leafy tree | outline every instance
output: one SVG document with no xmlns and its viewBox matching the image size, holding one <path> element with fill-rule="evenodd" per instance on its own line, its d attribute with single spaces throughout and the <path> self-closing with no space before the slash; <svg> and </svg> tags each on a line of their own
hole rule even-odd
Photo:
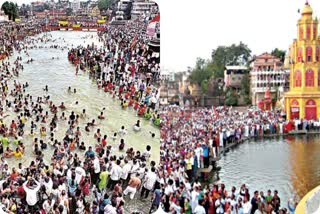
<svg viewBox="0 0 320 214">
<path fill-rule="evenodd" d="M 73 11 L 72 8 L 67 8 L 66 13 L 67 16 L 71 16 Z"/>
<path fill-rule="evenodd" d="M 272 55 L 277 57 L 280 58 L 281 62 L 283 63 L 285 59 L 286 51 L 278 49 L 279 48 L 275 48 L 271 53 Z"/>
<path fill-rule="evenodd" d="M 245 74 L 242 79 L 241 82 L 241 89 L 240 93 L 244 98 L 244 100 L 246 104 L 250 104 L 251 103 L 250 92 L 250 79 L 249 74 Z"/>
<path fill-rule="evenodd" d="M 99 10 L 105 10 L 111 7 L 112 3 L 113 3 L 112 0 L 99 0 L 98 2 L 98 6 Z"/>
<path fill-rule="evenodd" d="M 225 105 L 230 106 L 236 106 L 238 102 L 238 96 L 235 90 L 229 87 L 228 87 L 226 91 L 225 101 Z"/>
<path fill-rule="evenodd" d="M 247 64 L 249 60 L 251 55 L 251 51 L 246 44 L 240 42 L 239 45 L 233 44 L 230 46 L 220 46 L 216 49 L 213 49 L 211 56 L 212 58 L 212 62 L 214 69 L 215 73 L 214 74 L 215 77 L 223 77 L 223 73 L 225 66 L 230 65 L 243 65 Z"/>
<path fill-rule="evenodd" d="M 203 82 L 206 80 L 208 82 L 213 73 L 213 71 L 209 63 L 204 60 L 205 59 L 198 58 L 196 64 L 196 65 L 191 74 L 189 77 L 190 82 L 194 84 L 198 84 L 200 86 L 204 86 L 208 84 L 208 83 Z M 204 87 L 203 89 L 207 88 L 208 87 Z"/>
<path fill-rule="evenodd" d="M 1 9 L 4 11 L 5 15 L 8 15 L 9 20 L 15 21 L 16 18 L 18 18 L 18 8 L 17 4 L 12 3 L 14 2 L 9 2 L 7 1 L 2 4 Z"/>
<path fill-rule="evenodd" d="M 203 93 L 207 93 L 208 91 L 208 80 L 206 79 L 202 81 L 201 84 L 201 88 Z"/>
<path fill-rule="evenodd" d="M 251 50 L 244 43 L 240 42 L 238 45 L 234 44 L 230 46 L 220 46 L 212 51 L 211 59 L 207 60 L 199 58 L 197 59 L 195 68 L 193 69 L 189 78 L 190 82 L 194 84 L 198 84 L 202 89 L 202 93 L 207 93 L 209 84 L 208 84 L 210 77 L 217 78 L 223 78 L 225 66 L 230 65 L 245 65 L 250 62 L 251 54 Z M 217 94 L 221 95 L 221 92 L 217 90 L 214 91 L 218 93 Z M 247 91 L 246 94 L 250 94 Z M 249 80 L 247 83 L 248 84 Z"/>
</svg>

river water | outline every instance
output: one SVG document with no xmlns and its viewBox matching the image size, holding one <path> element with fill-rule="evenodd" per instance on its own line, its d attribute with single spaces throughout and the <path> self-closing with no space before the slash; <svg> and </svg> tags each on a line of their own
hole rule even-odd
<svg viewBox="0 0 320 214">
<path fill-rule="evenodd" d="M 250 194 L 253 195 L 253 191 L 257 190 L 266 192 L 269 188 L 271 191 L 278 190 L 281 201 L 281 206 L 286 206 L 286 201 L 295 197 L 298 201 L 308 192 L 320 184 L 320 136 L 315 135 L 313 136 L 291 136 L 283 138 L 277 138 L 251 141 L 242 144 L 226 153 L 217 164 L 222 167 L 219 173 L 220 181 L 225 184 L 229 191 L 233 185 L 238 190 L 243 183 L 249 186 Z"/>
<path fill-rule="evenodd" d="M 71 111 L 80 114 L 84 108 L 89 118 L 80 120 L 80 129 L 82 133 L 82 139 L 87 146 L 95 144 L 94 133 L 100 127 L 102 135 L 107 134 L 108 138 L 107 143 L 114 146 L 114 153 L 119 155 L 118 146 L 121 139 L 111 140 L 111 136 L 120 129 L 123 124 L 129 133 L 123 137 L 126 144 L 125 149 L 132 147 L 142 152 L 144 151 L 147 145 L 151 145 L 152 149 L 151 160 L 159 161 L 159 129 L 155 127 L 148 121 L 141 119 L 142 130 L 138 133 L 134 132 L 132 128 L 138 119 L 137 114 L 130 109 L 122 110 L 119 100 L 114 99 L 108 94 L 101 90 L 98 90 L 94 81 L 90 79 L 88 74 L 80 71 L 76 77 L 75 72 L 75 67 L 69 62 L 67 57 L 68 49 L 60 49 L 48 48 L 51 44 L 56 44 L 69 47 L 94 43 L 99 45 L 97 33 L 91 32 L 51 32 L 52 38 L 55 42 L 37 43 L 36 46 L 43 46 L 43 48 L 37 48 L 29 50 L 29 54 L 35 61 L 28 64 L 24 63 L 24 70 L 17 79 L 21 84 L 27 82 L 30 84 L 25 93 L 28 93 L 34 97 L 46 95 L 50 95 L 55 105 L 59 105 L 63 101 L 66 106 L 65 114 L 69 115 Z M 27 136 L 22 140 L 27 148 L 21 161 L 13 159 L 7 161 L 14 167 L 20 161 L 29 165 L 32 154 L 32 138 Z M 56 135 L 59 140 L 63 138 L 67 129 L 65 122 L 59 121 Z M 98 125 L 88 135 L 84 129 L 86 123 L 92 120 L 94 118 Z M 53 151 L 50 146 L 45 152 L 45 160 L 49 161 Z M 103 112 L 107 119 L 99 121 L 97 117 L 105 106 L 106 110 Z M 8 125 L 15 114 L 8 112 L 10 116 L 4 119 Z M 67 89 L 70 85 L 72 89 L 76 88 L 77 93 L 68 93 Z M 27 61 L 28 57 L 22 52 L 23 62 Z M 46 92 L 42 89 L 48 84 L 49 92 Z M 155 133 L 155 138 L 151 137 L 150 131 Z M 27 126 L 26 132 L 30 132 L 29 126 Z M 14 55 L 11 60 L 16 59 L 17 55 Z M 59 118 L 62 111 L 58 111 Z M 37 130 L 38 138 L 40 132 Z"/>
</svg>

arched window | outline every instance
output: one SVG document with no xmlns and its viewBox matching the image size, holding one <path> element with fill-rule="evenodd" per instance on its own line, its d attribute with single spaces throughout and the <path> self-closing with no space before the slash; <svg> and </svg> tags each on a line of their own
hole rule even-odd
<svg viewBox="0 0 320 214">
<path fill-rule="evenodd" d="M 306 106 L 315 106 L 316 104 L 317 103 L 313 100 L 311 99 L 306 102 Z"/>
<path fill-rule="evenodd" d="M 303 29 L 301 26 L 299 29 L 299 40 L 302 40 L 304 35 L 303 34 Z"/>
<path fill-rule="evenodd" d="M 320 60 L 320 47 L 317 47 L 316 50 L 316 61 L 319 62 Z"/>
<path fill-rule="evenodd" d="M 297 58 L 297 62 L 302 62 L 302 48 L 298 48 Z"/>
<path fill-rule="evenodd" d="M 298 70 L 297 70 L 294 75 L 294 87 L 301 87 L 301 72 Z"/>
<path fill-rule="evenodd" d="M 307 47 L 306 50 L 306 56 L 307 62 L 312 62 L 312 47 Z"/>
<path fill-rule="evenodd" d="M 320 87 L 320 69 L 318 72 L 318 87 Z"/>
<path fill-rule="evenodd" d="M 307 40 L 310 40 L 311 36 L 311 30 L 310 26 L 307 26 L 306 37 Z"/>
<path fill-rule="evenodd" d="M 306 71 L 305 77 L 306 83 L 306 87 L 314 87 L 314 74 L 313 70 L 310 69 Z"/>
</svg>

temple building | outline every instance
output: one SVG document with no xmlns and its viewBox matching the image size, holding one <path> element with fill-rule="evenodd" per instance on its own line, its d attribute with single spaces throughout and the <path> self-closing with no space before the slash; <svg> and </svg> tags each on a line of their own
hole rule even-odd
<svg viewBox="0 0 320 214">
<path fill-rule="evenodd" d="M 297 24 L 297 39 L 294 40 L 290 47 L 290 91 L 285 94 L 285 107 L 287 119 L 304 119 L 311 120 L 320 118 L 320 44 L 320 38 L 318 34 L 318 19 L 313 17 L 313 10 L 307 1 L 301 13 L 301 17 Z"/>
<path fill-rule="evenodd" d="M 266 93 L 265 95 L 266 90 L 269 90 L 271 98 L 279 100 L 284 96 L 284 92 L 288 91 L 289 87 L 289 70 L 284 69 L 283 64 L 280 59 L 268 53 L 264 53 L 255 57 L 252 68 L 250 72 L 251 85 L 252 105 L 259 104 L 266 98 Z"/>
</svg>

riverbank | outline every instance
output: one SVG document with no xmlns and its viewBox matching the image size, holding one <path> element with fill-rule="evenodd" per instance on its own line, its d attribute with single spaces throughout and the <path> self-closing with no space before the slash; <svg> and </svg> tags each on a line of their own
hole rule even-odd
<svg viewBox="0 0 320 214">
<path fill-rule="evenodd" d="M 234 149 L 240 145 L 251 140 L 259 140 L 264 139 L 277 138 L 291 136 L 304 135 L 308 136 L 308 135 L 312 136 L 313 135 L 320 135 L 320 130 L 309 131 L 305 130 L 300 130 L 296 131 L 292 131 L 288 133 L 278 134 L 266 134 L 261 136 L 245 137 L 240 139 L 235 142 L 232 142 L 223 147 L 219 148 L 219 150 L 218 154 L 216 158 L 211 157 L 210 159 L 212 164 L 215 165 L 212 162 L 218 161 L 222 155 L 225 155 L 230 149 Z M 211 172 L 211 171 L 213 168 L 210 170 L 204 170 Z"/>
<path fill-rule="evenodd" d="M 108 135 L 108 146 L 112 146 L 112 154 L 119 156 L 125 156 L 126 149 L 132 147 L 138 150 L 142 153 L 148 144 L 152 146 L 150 160 L 159 160 L 159 154 L 158 146 L 159 139 L 159 135 L 156 128 L 144 121 L 141 121 L 142 129 L 137 133 L 132 130 L 132 127 L 140 117 L 135 117 L 131 110 L 122 110 L 120 104 L 110 96 L 97 89 L 96 85 L 92 83 L 92 79 L 89 79 L 87 75 L 80 74 L 76 77 L 73 72 L 74 68 L 65 57 L 67 50 L 63 50 L 52 48 L 37 48 L 28 50 L 28 55 L 35 60 L 28 64 L 23 63 L 24 69 L 16 80 L 22 83 L 29 82 L 29 87 L 25 89 L 27 93 L 35 97 L 50 94 L 51 98 L 56 105 L 65 102 L 66 109 L 63 112 L 67 115 L 73 111 L 77 114 L 81 114 L 82 109 L 87 109 L 87 121 L 95 118 L 99 127 L 101 127 L 101 132 Z M 12 158 L 7 160 L 10 167 L 16 166 L 20 161 L 26 166 L 33 156 L 33 147 L 30 145 L 35 136 L 46 142 L 47 138 L 39 135 L 37 130 L 34 137 L 26 136 L 22 139 L 26 146 L 25 153 L 23 157 L 19 159 Z M 133 210 L 140 210 L 144 213 L 148 212 L 151 205 L 149 199 L 145 200 L 133 199 L 126 198 L 126 202 L 124 206 L 124 213 L 129 213 Z M 90 32 L 64 33 L 66 32 L 53 32 L 54 36 L 53 40 L 61 38 L 63 37 L 67 42 L 71 42 L 75 45 L 83 44 L 83 37 Z M 95 148 L 97 140 L 93 135 L 97 128 L 92 129 L 90 133 L 86 132 L 82 129 L 86 122 L 81 119 L 79 124 L 82 134 L 81 138 L 85 143 L 86 146 L 91 146 Z M 68 127 L 64 121 L 58 120 L 59 131 L 55 132 L 55 137 L 59 139 L 63 138 Z M 43 151 L 45 163 L 49 164 L 54 149 L 48 143 L 48 148 Z M 119 131 L 122 125 L 126 127 L 127 132 L 124 136 L 113 138 L 113 135 Z M 121 137 L 126 141 L 125 151 L 118 151 L 118 145 Z M 8 111 L 9 116 L 4 119 L 5 124 L 10 124 L 11 120 L 16 118 L 16 114 Z M 106 108 L 104 112 L 107 117 L 103 120 L 98 120 L 97 118 L 103 106 Z M 76 93 L 68 93 L 68 86 L 78 89 Z M 16 51 L 13 56 L 9 58 L 10 64 L 19 55 Z M 43 90 L 45 84 L 48 85 L 49 93 Z M 27 60 L 27 55 L 22 52 L 23 61 Z M 50 46 L 50 44 L 43 44 L 39 42 L 38 46 Z M 29 134 L 29 121 L 25 128 Z M 93 42 L 88 38 L 85 43 L 91 44 Z M 156 134 L 155 138 L 151 136 L 150 131 Z M 79 153 L 78 149 L 71 153 L 72 154 Z M 50 112 L 45 105 L 44 110 Z M 10 147 L 15 146 L 10 143 Z M 91 196 L 93 201 L 95 196 Z M 40 126 L 45 124 L 37 124 Z M 108 192 L 112 195 L 112 191 Z"/>
</svg>

